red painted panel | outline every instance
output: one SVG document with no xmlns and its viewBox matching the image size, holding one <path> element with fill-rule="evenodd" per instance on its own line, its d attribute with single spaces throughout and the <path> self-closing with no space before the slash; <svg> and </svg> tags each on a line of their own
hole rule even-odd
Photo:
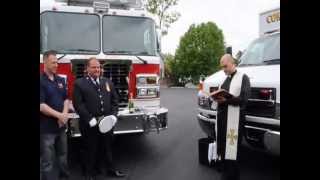
<svg viewBox="0 0 320 180">
<path fill-rule="evenodd" d="M 132 66 L 132 70 L 129 75 L 129 96 L 132 92 L 135 98 L 136 92 L 136 75 L 139 74 L 145 73 L 148 74 L 160 74 L 160 68 L 159 64 L 133 64 Z M 73 85 L 75 78 L 75 77 L 72 73 L 70 64 L 66 63 L 62 63 L 60 64 L 59 64 L 57 73 L 59 74 L 63 74 L 67 75 L 68 91 L 68 96 L 71 100 L 72 96 L 73 89 Z M 40 72 L 43 72 L 43 65 L 41 62 L 40 67 Z"/>
<path fill-rule="evenodd" d="M 129 93 L 133 93 L 133 97 L 136 97 L 136 74 L 144 74 L 142 73 L 151 74 L 156 74 L 160 75 L 160 68 L 159 64 L 133 64 L 132 71 L 129 76 L 130 76 Z"/>
</svg>

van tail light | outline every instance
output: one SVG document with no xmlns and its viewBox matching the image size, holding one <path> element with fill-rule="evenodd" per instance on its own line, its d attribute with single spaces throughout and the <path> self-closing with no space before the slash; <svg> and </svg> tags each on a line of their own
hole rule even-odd
<svg viewBox="0 0 320 180">
<path fill-rule="evenodd" d="M 265 100 L 272 99 L 272 90 L 270 89 L 261 89 L 260 92 L 260 98 L 265 99 Z"/>
</svg>

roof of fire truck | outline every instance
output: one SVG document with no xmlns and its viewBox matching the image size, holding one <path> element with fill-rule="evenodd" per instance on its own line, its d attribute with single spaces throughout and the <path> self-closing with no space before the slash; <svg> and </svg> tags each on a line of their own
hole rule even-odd
<svg viewBox="0 0 320 180">
<path fill-rule="evenodd" d="M 93 6 L 93 0 L 87 0 L 86 4 L 82 3 L 86 0 L 70 0 L 75 3 L 68 5 L 67 0 L 44 0 L 40 1 L 40 13 L 42 13 L 46 11 L 65 12 L 81 13 L 107 15 L 129 16 L 136 17 L 145 17 L 150 18 L 157 22 L 155 16 L 148 12 L 142 7 L 144 6 L 138 7 L 130 7 L 130 5 L 116 6 L 112 6 L 112 2 L 111 4 L 107 11 L 103 12 L 96 12 L 94 7 Z M 120 0 L 113 0 L 116 2 L 123 2 Z M 77 1 L 81 2 L 76 5 L 75 5 Z"/>
<path fill-rule="evenodd" d="M 113 9 L 112 7 L 106 12 L 101 13 L 97 13 L 92 5 L 88 6 L 71 6 L 64 2 L 56 2 L 59 1 L 64 1 L 62 0 L 41 0 L 40 3 L 40 14 L 47 11 L 64 12 L 79 13 L 88 14 L 111 15 L 124 16 L 139 17 L 143 17 L 153 19 L 156 24 L 158 24 L 157 21 L 156 17 L 150 13 L 149 13 L 144 9 L 140 8 L 120 9 L 116 9 L 118 8 Z M 155 64 L 159 64 L 159 60 L 158 57 L 154 56 L 146 56 L 148 57 L 144 57 L 144 58 L 148 63 Z M 95 56 L 101 59 L 106 59 L 106 55 L 107 56 L 111 59 L 116 59 L 120 57 L 117 55 L 109 55 L 103 54 L 99 53 L 101 54 Z M 72 56 L 72 57 L 80 59 L 86 59 L 92 57 L 92 55 L 85 55 L 81 54 L 77 55 L 73 54 L 74 55 L 68 55 L 68 57 Z M 121 59 L 132 59 L 131 55 L 122 55 Z M 71 60 L 64 58 L 60 58 L 62 59 L 58 62 L 68 62 Z M 141 63 L 141 61 L 134 58 L 133 62 L 137 63 Z M 43 61 L 41 52 L 40 55 L 40 63 Z"/>
</svg>

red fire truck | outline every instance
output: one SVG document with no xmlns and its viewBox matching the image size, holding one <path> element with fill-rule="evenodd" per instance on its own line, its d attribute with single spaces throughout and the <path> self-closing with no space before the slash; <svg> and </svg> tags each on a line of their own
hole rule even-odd
<svg viewBox="0 0 320 180">
<path fill-rule="evenodd" d="M 103 72 L 103 76 L 109 78 L 114 84 L 119 96 L 119 105 L 118 122 L 115 127 L 114 134 L 139 133 L 154 131 L 159 131 L 167 128 L 167 116 L 168 110 L 160 105 L 160 85 L 159 81 L 161 73 L 160 39 L 157 32 L 155 18 L 144 9 L 143 1 L 133 0 L 106 0 L 102 1 L 78 0 L 57 0 L 55 1 L 40 1 L 40 71 L 43 71 L 42 53 L 48 50 L 54 50 L 58 52 L 57 56 L 59 60 L 58 74 L 66 79 L 68 90 L 68 94 L 71 100 L 73 89 L 73 82 L 78 78 L 83 77 L 85 69 L 84 64 L 85 60 L 91 57 L 96 57 L 101 63 Z M 70 137 L 77 137 L 81 136 L 78 126 L 78 116 L 75 112 L 71 102 L 70 111 L 70 119 L 68 129 Z M 132 101 L 134 108 L 128 108 Z"/>
</svg>

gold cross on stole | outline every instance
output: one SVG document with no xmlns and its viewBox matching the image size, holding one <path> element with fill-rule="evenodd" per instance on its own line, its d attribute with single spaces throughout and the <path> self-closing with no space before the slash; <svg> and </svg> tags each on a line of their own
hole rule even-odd
<svg viewBox="0 0 320 180">
<path fill-rule="evenodd" d="M 234 145 L 234 141 L 238 138 L 238 135 L 235 134 L 235 129 L 230 129 L 230 131 L 227 135 L 227 138 L 231 140 L 229 141 L 230 143 L 228 144 L 233 145 Z"/>
</svg>

